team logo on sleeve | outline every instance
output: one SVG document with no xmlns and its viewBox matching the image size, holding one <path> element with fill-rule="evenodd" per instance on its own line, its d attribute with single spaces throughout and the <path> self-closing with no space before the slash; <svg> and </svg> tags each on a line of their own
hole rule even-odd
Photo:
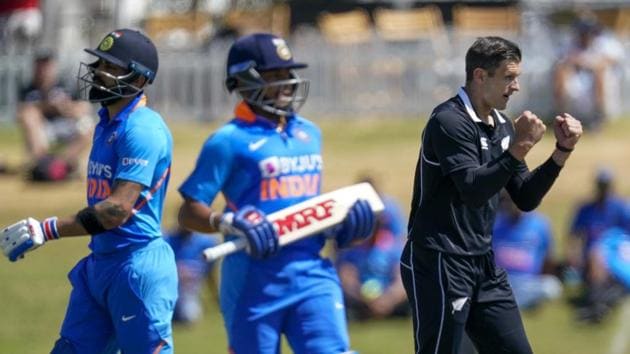
<svg viewBox="0 0 630 354">
<path fill-rule="evenodd" d="M 121 161 L 122 165 L 124 166 L 135 165 L 139 165 L 145 167 L 149 165 L 149 161 L 145 159 L 130 157 L 123 157 Z"/>
</svg>

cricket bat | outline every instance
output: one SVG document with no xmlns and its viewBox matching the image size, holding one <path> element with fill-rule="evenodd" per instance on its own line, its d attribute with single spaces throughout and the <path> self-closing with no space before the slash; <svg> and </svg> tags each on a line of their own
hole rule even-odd
<svg viewBox="0 0 630 354">
<path fill-rule="evenodd" d="M 322 232 L 342 222 L 353 204 L 359 199 L 364 199 L 368 201 L 373 212 L 378 214 L 384 210 L 384 205 L 378 194 L 369 183 L 365 182 L 341 188 L 315 197 L 275 212 L 267 216 L 274 226 L 278 234 L 280 247 Z M 203 253 L 206 260 L 211 262 L 245 248 L 248 242 L 243 238 L 238 238 L 204 250 Z"/>
</svg>

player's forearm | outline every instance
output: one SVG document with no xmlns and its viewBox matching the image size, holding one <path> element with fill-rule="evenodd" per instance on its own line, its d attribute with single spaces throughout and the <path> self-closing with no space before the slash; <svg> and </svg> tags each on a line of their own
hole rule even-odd
<svg viewBox="0 0 630 354">
<path fill-rule="evenodd" d="M 474 207 L 478 207 L 482 205 L 501 190 L 507 183 L 520 164 L 520 161 L 516 160 L 513 156 L 506 152 L 497 159 L 476 168 L 460 171 L 453 174 L 453 180 L 460 194 L 462 199 L 466 204 Z"/>
<path fill-rule="evenodd" d="M 98 220 L 106 230 L 112 229 L 120 226 L 126 222 L 132 215 L 132 210 L 133 206 L 130 204 L 126 205 L 126 204 L 110 197 L 94 205 L 95 215 Z"/>
<path fill-rule="evenodd" d="M 212 212 L 210 208 L 199 203 L 193 203 L 185 202 L 180 208 L 178 216 L 178 221 L 181 226 L 187 229 L 207 233 L 211 233 L 218 232 L 218 228 L 210 224 L 210 216 Z"/>
<path fill-rule="evenodd" d="M 100 233 L 120 226 L 126 222 L 131 215 L 131 206 L 125 206 L 120 203 L 109 199 L 97 203 L 94 207 L 85 208 L 77 213 L 74 217 L 60 218 L 57 222 L 57 227 L 60 237 L 69 237 Z"/>
<path fill-rule="evenodd" d="M 83 236 L 88 234 L 81 224 L 77 222 L 75 217 L 68 217 L 64 218 L 59 218 L 57 222 L 57 226 L 59 233 L 59 237 L 70 237 Z"/>
<path fill-rule="evenodd" d="M 560 172 L 561 166 L 557 164 L 553 158 L 549 158 L 547 161 L 533 171 L 523 173 L 514 177 L 506 187 L 514 203 L 523 211 L 529 211 L 535 209 L 540 203 L 555 181 Z"/>
</svg>

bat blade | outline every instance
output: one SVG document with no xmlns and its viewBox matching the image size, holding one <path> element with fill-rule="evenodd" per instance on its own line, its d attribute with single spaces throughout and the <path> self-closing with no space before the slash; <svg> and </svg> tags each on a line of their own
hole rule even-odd
<svg viewBox="0 0 630 354">
<path fill-rule="evenodd" d="M 374 189 L 369 183 L 365 182 L 345 187 L 320 195 L 268 215 L 268 219 L 272 222 L 279 236 L 279 243 L 281 247 L 307 237 L 318 234 L 342 222 L 353 204 L 359 199 L 364 199 L 368 201 L 373 212 L 378 213 L 383 212 L 384 204 Z M 245 248 L 247 243 L 242 237 L 207 249 L 203 251 L 204 257 L 210 262 Z"/>
</svg>

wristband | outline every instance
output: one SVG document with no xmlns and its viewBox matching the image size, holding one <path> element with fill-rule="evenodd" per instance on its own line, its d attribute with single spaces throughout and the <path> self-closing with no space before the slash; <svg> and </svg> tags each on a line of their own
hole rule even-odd
<svg viewBox="0 0 630 354">
<path fill-rule="evenodd" d="M 99 234 L 108 231 L 97 218 L 95 208 L 90 206 L 85 208 L 79 212 L 76 216 L 76 221 L 91 235 Z"/>
<path fill-rule="evenodd" d="M 41 227 L 46 241 L 57 240 L 60 236 L 57 227 L 57 223 L 58 219 L 57 217 L 51 217 L 46 219 L 41 222 Z"/>
<path fill-rule="evenodd" d="M 556 142 L 555 146 L 557 150 L 561 151 L 562 152 L 569 153 L 573 151 L 575 149 L 571 148 L 567 148 L 562 146 L 557 142 Z"/>
</svg>

